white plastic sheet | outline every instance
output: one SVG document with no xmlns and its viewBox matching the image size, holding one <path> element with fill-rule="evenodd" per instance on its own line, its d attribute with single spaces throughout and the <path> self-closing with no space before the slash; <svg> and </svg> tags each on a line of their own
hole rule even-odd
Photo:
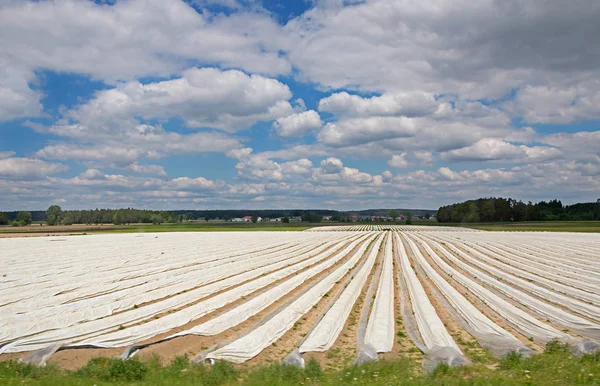
<svg viewBox="0 0 600 386">
<path fill-rule="evenodd" d="M 299 348 L 299 352 L 322 352 L 328 350 L 334 343 L 342 330 L 351 311 L 363 288 L 376 260 L 378 254 L 378 250 L 382 239 L 378 238 L 375 243 L 369 254 L 368 258 L 333 305 L 313 329 Z"/>
<path fill-rule="evenodd" d="M 515 302 L 523 304 L 533 313 L 540 315 L 557 324 L 585 336 L 597 339 L 600 328 L 597 324 L 567 312 L 560 308 L 551 305 L 511 286 L 503 281 L 499 281 L 486 273 L 467 264 L 449 253 L 445 253 L 446 257 L 460 268 L 502 293 Z M 512 321 L 516 329 L 529 331 L 530 336 L 544 342 L 556 339 L 568 341 L 570 336 L 561 332 L 523 312 L 516 312 L 515 307 L 509 307 L 505 300 L 502 307 L 494 307 L 497 313 L 501 313 L 509 309 L 514 310 L 513 314 L 517 319 L 508 318 L 512 314 L 505 314 L 507 321 Z M 473 261 L 472 257 L 462 251 L 451 243 L 446 241 L 444 245 L 468 261 Z M 488 290 L 483 291 L 474 285 L 468 288 L 479 296 L 491 298 Z M 505 273 L 503 277 L 509 283 L 516 279 Z M 494 303 L 500 303 L 496 294 Z M 462 277 L 453 274 L 457 281 Z"/>
<path fill-rule="evenodd" d="M 516 338 L 506 330 L 499 326 L 487 317 L 472 304 L 438 273 L 433 268 L 427 261 L 411 238 L 418 240 L 431 258 L 437 257 L 435 253 L 429 246 L 416 236 L 404 235 L 413 253 L 417 262 L 440 291 L 455 311 L 467 325 L 467 329 L 480 343 L 484 347 L 499 355 L 502 355 L 510 351 L 526 351 L 526 347 Z"/>
<path fill-rule="evenodd" d="M 391 233 L 387 232 L 384 248 L 383 265 L 379 285 L 367 325 L 364 344 L 369 344 L 374 348 L 377 353 L 390 352 L 393 346 L 394 340 L 395 323 L 394 318 L 394 284 L 393 269 L 392 240 Z"/>
<path fill-rule="evenodd" d="M 424 289 L 411 266 L 410 262 L 403 243 L 397 234 L 394 234 L 394 240 L 399 251 L 400 255 L 401 268 L 405 282 L 406 282 L 414 314 L 420 334 L 426 347 L 430 350 L 446 347 L 461 351 L 447 330 L 430 301 Z"/>
<path fill-rule="evenodd" d="M 365 241 L 354 254 L 342 265 L 329 275 L 309 289 L 265 322 L 245 335 L 208 354 L 207 359 L 219 359 L 238 363 L 242 363 L 254 357 L 293 327 L 294 323 L 319 302 L 324 295 L 361 259 L 369 243 Z"/>
</svg>

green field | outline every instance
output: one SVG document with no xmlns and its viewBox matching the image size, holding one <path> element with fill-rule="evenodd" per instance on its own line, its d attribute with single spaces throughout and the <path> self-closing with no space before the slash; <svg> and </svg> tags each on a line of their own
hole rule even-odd
<svg viewBox="0 0 600 386">
<path fill-rule="evenodd" d="M 204 231 L 208 232 L 225 231 L 300 231 L 311 228 L 311 224 L 297 222 L 287 224 L 270 222 L 268 223 L 245 223 L 223 222 L 209 221 L 211 222 L 189 222 L 173 224 L 162 224 L 158 225 L 148 224 L 114 225 L 100 225 L 102 226 L 77 224 L 68 226 L 43 226 L 36 224 L 31 226 L 21 227 L 4 226 L 0 227 L 0 233 L 29 233 L 36 234 L 59 233 L 69 234 L 74 233 L 126 233 L 149 232 L 199 232 Z"/>
<path fill-rule="evenodd" d="M 243 231 L 300 231 L 311 228 L 305 223 L 293 223 L 289 224 L 275 223 L 255 223 L 257 224 L 248 223 L 213 222 L 199 222 L 195 223 L 169 224 L 154 225 L 150 224 L 140 224 L 120 226 L 101 231 L 107 233 L 115 232 L 120 233 L 143 232 L 190 232 Z"/>
<path fill-rule="evenodd" d="M 340 225 L 379 225 L 375 223 L 325 223 L 313 224 L 294 222 L 286 224 L 273 222 L 261 223 L 249 223 L 214 221 L 205 222 L 201 221 L 172 224 L 162 224 L 158 225 L 148 224 L 116 225 L 103 225 L 99 226 L 78 224 L 67 226 L 42 226 L 38 224 L 25 227 L 0 226 L 0 233 L 20 233 L 42 234 L 55 233 L 73 234 L 80 233 L 125 233 L 148 232 L 201 232 L 244 231 L 302 231 L 317 226 Z M 600 221 L 561 221 L 505 223 L 445 223 L 441 224 L 435 221 L 427 220 L 414 220 L 412 225 L 464 227 L 491 231 L 535 231 L 558 232 L 600 232 Z M 382 223 L 381 225 L 391 225 L 391 223 Z M 405 223 L 399 221 L 399 226 Z"/>
<path fill-rule="evenodd" d="M 557 232 L 600 232 L 600 221 L 550 221 L 548 222 L 530 222 L 508 223 L 487 223 L 465 224 L 461 224 L 461 226 L 476 229 L 492 231 L 534 231 Z"/>
<path fill-rule="evenodd" d="M 147 362 L 101 358 L 90 361 L 86 367 L 74 372 L 63 371 L 53 366 L 41 368 L 20 364 L 15 361 L 0 363 L 0 385 L 63 385 L 67 386 L 84 385 L 211 385 L 254 385 L 259 386 L 282 385 L 349 385 L 358 384 L 381 385 L 538 385 L 600 385 L 600 353 L 573 356 L 566 347 L 560 344 L 549 344 L 545 353 L 526 358 L 513 353 L 500 360 L 483 358 L 468 366 L 453 368 L 443 365 L 439 366 L 428 375 L 424 375 L 420 365 L 408 358 L 335 369 L 322 369 L 317 361 L 309 361 L 305 369 L 276 364 L 252 370 L 238 369 L 222 361 L 211 367 L 190 364 L 187 358 L 179 358 L 166 367 L 161 366 L 158 357 Z"/>
<path fill-rule="evenodd" d="M 412 222 L 413 225 L 463 227 L 491 231 L 535 231 L 558 232 L 600 232 L 600 221 L 552 221 L 530 222 L 517 222 L 463 223 L 439 223 L 435 221 L 421 220 L 416 220 Z"/>
</svg>

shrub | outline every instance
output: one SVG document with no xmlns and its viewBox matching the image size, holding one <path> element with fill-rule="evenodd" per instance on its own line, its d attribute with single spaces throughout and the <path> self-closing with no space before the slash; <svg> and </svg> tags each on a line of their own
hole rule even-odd
<svg viewBox="0 0 600 386">
<path fill-rule="evenodd" d="M 86 366 L 76 372 L 76 374 L 83 377 L 99 379 L 105 381 L 139 381 L 144 379 L 148 372 L 148 367 L 143 363 L 135 359 L 126 360 L 105 358 L 95 358 L 90 360 Z"/>
</svg>

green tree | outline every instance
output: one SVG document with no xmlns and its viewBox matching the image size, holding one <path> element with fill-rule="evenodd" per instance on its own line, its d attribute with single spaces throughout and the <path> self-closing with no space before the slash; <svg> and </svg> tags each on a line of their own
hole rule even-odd
<svg viewBox="0 0 600 386">
<path fill-rule="evenodd" d="M 282 219 L 282 223 L 289 223 L 290 221 L 289 217 L 285 216 L 287 217 L 283 217 Z"/>
<path fill-rule="evenodd" d="M 74 215 L 71 213 L 65 213 L 61 222 L 63 226 L 64 225 L 71 225 L 74 223 L 75 223 Z"/>
<path fill-rule="evenodd" d="M 121 210 L 118 210 L 113 216 L 113 217 L 112 221 L 114 225 L 122 225 L 126 223 L 125 213 Z"/>
<path fill-rule="evenodd" d="M 399 216 L 399 212 L 397 210 L 393 209 L 389 212 L 389 216 L 393 218 L 392 219 L 395 223 Z"/>
<path fill-rule="evenodd" d="M 259 218 L 255 215 L 254 214 L 251 218 L 251 222 L 253 223 L 257 223 L 258 219 Z"/>
<path fill-rule="evenodd" d="M 0 212 L 0 225 L 7 225 L 9 224 L 9 220 L 7 215 L 4 212 Z"/>
<path fill-rule="evenodd" d="M 23 211 L 19 211 L 16 217 L 16 221 L 23 223 L 26 225 L 28 225 L 32 223 L 32 216 L 31 212 Z"/>
<path fill-rule="evenodd" d="M 62 212 L 61 207 L 57 205 L 54 205 L 49 207 L 46 211 L 46 220 L 48 224 L 52 226 L 60 224 L 61 216 Z"/>
<path fill-rule="evenodd" d="M 322 216 L 321 216 L 314 212 L 310 212 L 308 213 L 304 213 L 302 216 L 302 221 L 307 222 L 314 223 L 318 223 L 322 221 Z"/>
<path fill-rule="evenodd" d="M 412 223 L 412 214 L 413 213 L 409 212 L 408 211 L 406 221 L 406 225 L 411 225 Z"/>
<path fill-rule="evenodd" d="M 155 214 L 151 216 L 151 221 L 154 225 L 158 225 L 162 223 L 163 221 L 163 217 L 159 214 Z"/>
<path fill-rule="evenodd" d="M 205 221 L 208 222 L 210 221 L 211 217 L 208 215 L 207 214 L 204 218 Z"/>
</svg>

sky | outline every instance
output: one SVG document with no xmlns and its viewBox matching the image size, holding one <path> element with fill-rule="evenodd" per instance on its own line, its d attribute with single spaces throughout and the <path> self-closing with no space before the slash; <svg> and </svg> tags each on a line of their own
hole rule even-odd
<svg viewBox="0 0 600 386">
<path fill-rule="evenodd" d="M 208 209 L 325 208 L 342 210 L 376 208 L 434 208 L 467 199 L 495 196 L 512 197 L 528 202 L 558 198 L 567 203 L 596 201 L 600 196 L 600 4 L 595 0 L 425 0 L 0 0 L 0 210 L 43 209 L 56 203 L 66 209 L 135 207 L 149 209 Z"/>
</svg>

